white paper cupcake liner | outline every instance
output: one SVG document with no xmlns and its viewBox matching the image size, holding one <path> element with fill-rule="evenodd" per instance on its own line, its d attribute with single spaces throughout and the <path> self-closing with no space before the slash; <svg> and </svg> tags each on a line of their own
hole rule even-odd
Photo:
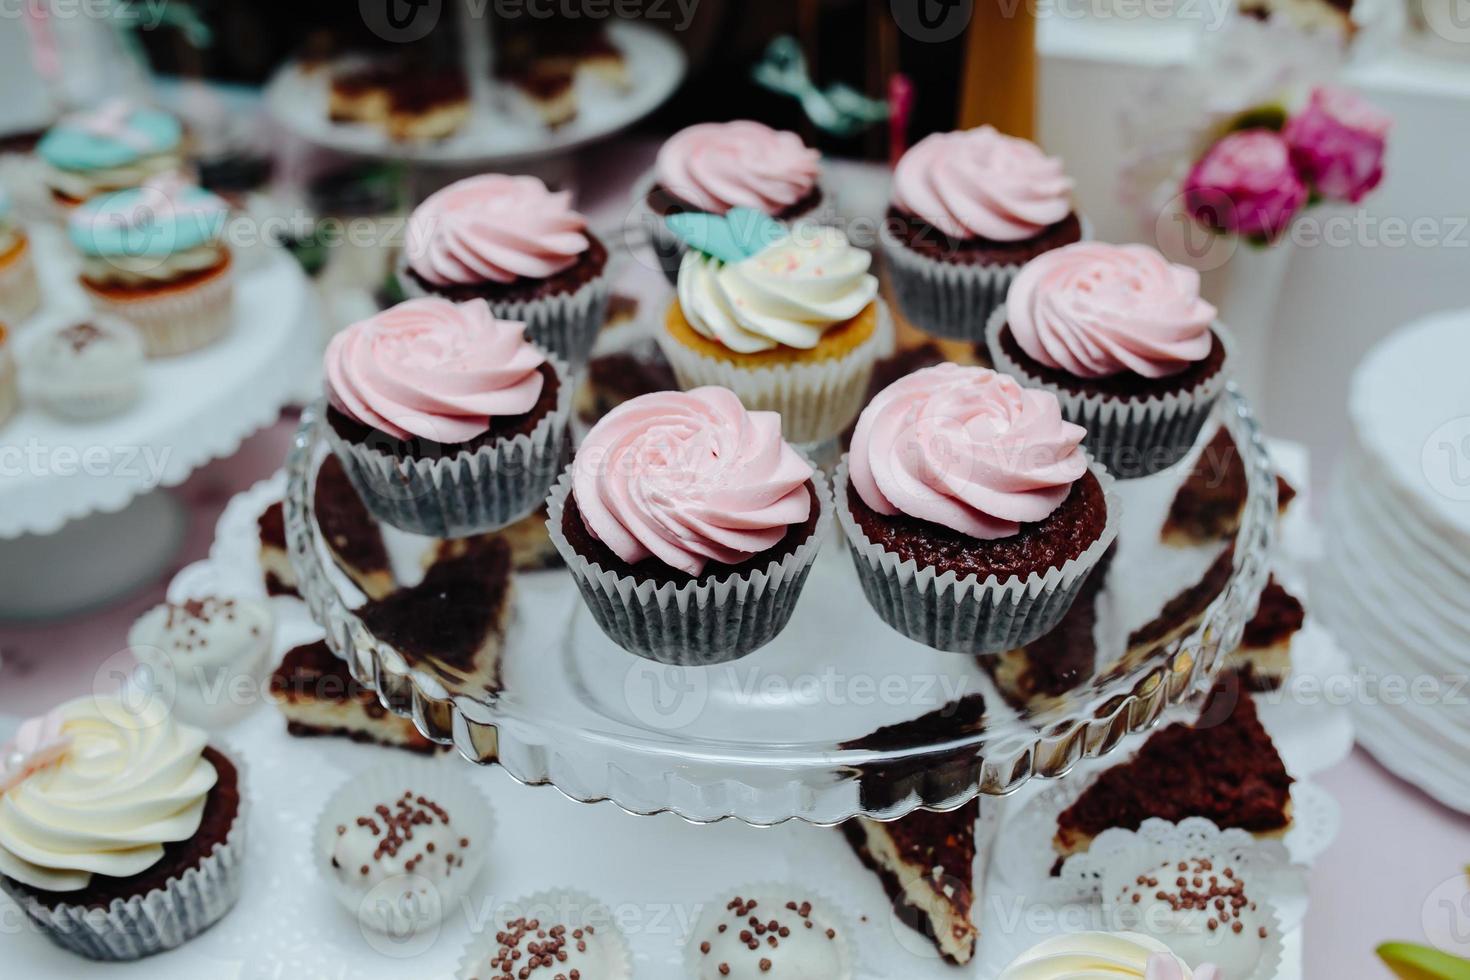
<svg viewBox="0 0 1470 980">
<path fill-rule="evenodd" d="M 0 267 L 0 322 L 14 328 L 34 314 L 41 304 L 41 294 L 31 246 L 26 241 L 17 256 Z"/>
<path fill-rule="evenodd" d="M 138 296 L 126 299 L 115 299 L 89 287 L 84 279 L 81 284 L 95 309 L 103 313 L 116 316 L 132 324 L 142 336 L 147 355 L 152 358 L 176 356 L 208 346 L 223 337 L 233 325 L 234 268 L 232 261 L 229 267 L 186 289 L 178 290 L 171 289 L 157 296 Z"/>
<path fill-rule="evenodd" d="M 403 942 L 437 925 L 458 910 L 484 866 L 496 828 L 495 812 L 486 796 L 455 765 L 445 766 L 429 760 L 397 760 L 352 776 L 327 799 L 316 821 L 311 860 L 337 900 L 363 926 Z M 381 804 L 388 805 L 409 790 L 432 800 L 449 812 L 452 827 L 471 842 L 461 855 L 465 861 L 449 876 L 436 879 L 414 874 L 386 880 L 366 891 L 345 885 L 328 865 L 338 825 L 349 824 Z"/>
<path fill-rule="evenodd" d="M 812 534 L 788 555 L 759 569 L 705 583 L 659 584 L 605 569 L 581 556 L 572 546 L 561 529 L 564 507 L 572 488 L 570 466 L 551 491 L 546 527 L 599 626 L 619 647 L 644 658 L 671 665 L 700 666 L 730 662 L 747 655 L 774 639 L 788 624 L 823 538 L 833 506 L 828 480 L 820 470 L 813 468 L 818 514 Z"/>
<path fill-rule="evenodd" d="M 834 476 L 835 509 L 866 597 L 879 616 L 898 632 L 933 649 L 966 654 L 998 653 L 1024 645 L 1052 630 L 1066 613 L 1086 579 L 1116 537 L 1121 505 L 1107 471 L 1091 460 L 1089 468 L 1101 485 L 1108 509 L 1101 535 L 1078 556 L 1044 572 L 1001 580 L 992 575 L 981 582 L 973 573 L 962 577 L 953 571 L 941 573 L 912 559 L 905 560 L 867 538 L 852 515 L 848 500 L 848 457 L 845 453 Z"/>
<path fill-rule="evenodd" d="M 753 898 L 758 901 L 757 913 L 768 902 L 774 902 L 779 910 L 786 901 L 800 900 L 810 902 L 814 910 L 822 914 L 811 918 L 825 920 L 837 932 L 834 941 L 839 947 L 840 973 L 832 975 L 823 975 L 822 980 L 851 980 L 856 970 L 855 948 L 850 920 L 828 894 L 786 882 L 763 881 L 725 890 L 704 906 L 703 911 L 684 943 L 685 977 L 697 980 L 705 975 L 702 971 L 707 959 L 698 947 L 702 937 L 712 935 L 719 920 L 726 911 L 724 904 L 737 896 L 747 900 Z"/>
<path fill-rule="evenodd" d="M 215 924 L 237 903 L 243 880 L 249 815 L 247 773 L 238 755 L 214 743 L 210 744 L 237 768 L 241 806 L 227 835 L 200 864 L 145 895 L 115 900 L 104 910 L 62 904 L 50 909 L 0 877 L 0 885 L 56 945 L 92 960 L 117 962 L 136 960 L 180 946 Z"/>
<path fill-rule="evenodd" d="M 658 341 L 681 387 L 687 390 L 709 384 L 732 389 L 749 411 L 775 411 L 781 415 L 783 437 L 795 444 L 817 443 L 837 437 L 852 423 L 865 405 L 875 360 L 892 344 L 893 324 L 885 303 L 878 299 L 878 324 L 871 337 L 843 356 L 826 360 L 747 368 L 734 362 L 703 355 L 672 338 L 665 329 L 658 330 Z"/>
<path fill-rule="evenodd" d="M 633 240 L 640 228 L 646 230 L 648 243 L 657 267 L 661 270 L 671 284 L 677 284 L 678 269 L 689 246 L 668 227 L 664 216 L 657 214 L 648 204 L 647 197 L 657 182 L 654 172 L 650 170 L 635 183 L 633 196 L 625 229 L 625 238 Z M 840 220 L 831 189 L 825 178 L 819 177 L 817 183 L 822 192 L 819 204 L 809 211 L 779 222 L 786 225 L 803 222 L 835 226 Z"/>
<path fill-rule="evenodd" d="M 556 406 L 531 431 L 446 458 L 402 459 L 368 444 L 355 443 L 342 438 L 327 420 L 323 422 L 326 437 L 367 508 L 378 518 L 404 531 L 440 538 L 458 538 L 498 529 L 520 520 L 541 506 L 564 462 L 571 443 L 568 426 L 575 387 L 564 361 L 551 357 L 558 383 Z"/>
<path fill-rule="evenodd" d="M 594 926 L 596 940 L 608 954 L 607 972 L 594 977 L 583 974 L 583 980 L 629 980 L 632 975 L 632 956 L 627 940 L 617 923 L 617 918 L 611 906 L 582 892 L 570 889 L 554 889 L 540 892 L 497 906 L 494 917 L 486 922 L 484 930 L 466 946 L 455 975 L 456 980 L 492 980 L 496 974 L 487 966 L 502 946 L 497 936 L 510 921 L 519 918 L 538 918 L 545 929 L 560 923 L 570 930 Z"/>
<path fill-rule="evenodd" d="M 492 312 L 497 318 L 526 324 L 526 338 L 564 360 L 574 374 L 583 371 L 606 316 L 606 310 L 611 291 L 611 278 L 608 271 L 611 264 L 610 256 L 602 272 L 573 292 L 514 302 L 488 302 Z M 421 286 L 413 276 L 407 274 L 407 255 L 398 258 L 397 277 L 404 294 L 409 298 L 422 298 L 435 295 Z"/>
<path fill-rule="evenodd" d="M 893 293 L 904 316 L 917 327 L 935 336 L 977 343 L 984 342 L 988 320 L 994 310 L 1005 303 L 1010 285 L 1025 264 L 982 265 L 951 263 L 928 257 L 904 245 L 884 222 L 879 235 Z M 1091 226 L 1085 216 L 1081 220 L 1083 241 L 1091 239 Z"/>
<path fill-rule="evenodd" d="M 90 421 L 120 414 L 137 401 L 142 390 L 142 369 L 140 364 L 133 374 L 120 370 L 114 377 L 91 379 L 87 382 L 61 380 L 48 376 L 44 371 L 27 368 L 31 394 L 46 410 L 59 417 L 77 421 Z M 96 322 L 114 332 L 129 337 L 140 358 L 144 352 L 141 336 L 128 322 L 105 314 L 94 314 Z"/>
<path fill-rule="evenodd" d="M 1064 417 L 1088 430 L 1084 445 L 1118 479 L 1133 479 L 1152 475 L 1179 463 L 1191 450 L 1229 379 L 1233 337 L 1222 324 L 1216 323 L 1213 328 L 1225 348 L 1225 359 L 1218 371 L 1186 391 L 1139 400 L 1073 391 L 1038 379 L 1002 350 L 998 338 L 1007 321 L 1004 304 L 992 313 L 986 334 L 995 368 L 1020 380 L 1025 386 L 1045 389 L 1057 395 Z"/>
</svg>

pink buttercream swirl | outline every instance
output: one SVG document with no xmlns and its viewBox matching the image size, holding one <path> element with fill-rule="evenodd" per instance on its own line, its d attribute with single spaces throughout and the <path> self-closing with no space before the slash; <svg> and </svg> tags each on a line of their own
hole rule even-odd
<svg viewBox="0 0 1470 980">
<path fill-rule="evenodd" d="M 891 516 L 902 514 L 948 527 L 975 538 L 989 540 L 1016 535 L 1021 525 L 1044 520 L 1067 498 L 1073 483 L 1087 471 L 1087 459 L 1079 447 L 1086 430 L 1063 419 L 1057 397 L 1044 390 L 1023 388 L 1012 378 L 988 369 L 946 363 L 912 373 L 882 390 L 862 412 L 854 432 L 849 459 L 849 479 L 862 500 L 877 513 Z"/>
<path fill-rule="evenodd" d="M 402 440 L 418 437 L 445 444 L 462 443 L 487 432 L 494 417 L 525 415 L 534 407 L 542 391 L 544 355 L 523 337 L 524 324 L 495 319 L 484 299 L 457 304 L 437 297 L 410 300 L 351 326 L 332 338 L 325 355 L 327 394 L 337 409 L 362 423 Z"/>
<path fill-rule="evenodd" d="M 577 452 L 573 466 L 573 494 L 588 531 L 630 565 L 651 557 L 692 576 L 700 575 L 709 561 L 735 565 L 776 546 L 791 526 L 808 520 L 812 502 L 806 486 L 813 476 L 813 468 L 782 439 L 778 413 L 746 410 L 733 392 L 719 387 L 703 387 L 684 392 L 660 392 L 639 396 L 616 408 L 595 425 Z"/>
<path fill-rule="evenodd" d="M 23 722 L 12 740 L 0 747 L 0 794 L 9 791 L 37 772 L 61 760 L 72 743 L 72 738 L 63 731 L 64 717 L 60 711 L 54 710 L 45 715 Z"/>
<path fill-rule="evenodd" d="M 427 282 L 441 286 L 512 282 L 520 278 L 542 280 L 568 268 L 590 247 L 585 217 L 570 208 L 571 192 L 551 192 L 540 179 L 529 176 L 483 175 L 460 180 L 431 195 L 415 209 L 408 223 L 405 247 L 410 267 Z"/>
<path fill-rule="evenodd" d="M 1150 379 L 1172 375 L 1207 357 L 1214 343 L 1211 328 L 1217 309 L 1200 297 L 1198 271 L 1171 263 L 1150 246 L 1083 242 L 1045 253 L 1024 266 L 1008 290 L 1007 323 L 1017 343 L 1027 355 L 1050 368 L 1063 370 L 1077 377 L 1094 378 L 1130 371 Z"/>
<path fill-rule="evenodd" d="M 1007 136 L 987 125 L 971 130 L 932 134 L 908 150 L 899 162 L 894 172 L 892 202 L 898 210 L 918 217 L 953 239 L 983 238 L 995 241 L 1020 241 L 1034 237 L 1071 214 L 1074 181 L 1065 174 L 1061 160 L 1046 155 L 1038 146 L 1024 139 Z"/>
<path fill-rule="evenodd" d="M 690 126 L 671 137 L 659 151 L 655 170 L 658 183 L 671 194 L 705 212 L 722 215 L 735 207 L 747 207 L 775 216 L 810 193 L 816 185 L 820 170 L 818 151 L 808 148 L 795 133 L 774 130 L 752 120 L 721 123 L 703 123 Z"/>
</svg>

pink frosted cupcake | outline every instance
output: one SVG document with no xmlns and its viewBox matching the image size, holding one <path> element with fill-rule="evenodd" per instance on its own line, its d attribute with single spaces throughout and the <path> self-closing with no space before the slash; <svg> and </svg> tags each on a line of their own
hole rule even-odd
<svg viewBox="0 0 1470 980">
<path fill-rule="evenodd" d="M 1056 395 L 1067 418 L 1087 429 L 1087 449 L 1120 479 L 1151 475 L 1179 461 L 1190 450 L 1228 379 L 1229 336 L 1215 320 L 1216 309 L 1200 297 L 1198 272 L 1172 263 L 1151 247 L 1086 242 L 1050 252 L 1027 265 L 1011 284 L 1007 304 L 994 312 L 986 335 L 996 368 Z"/>
<path fill-rule="evenodd" d="M 751 208 L 783 222 L 811 220 L 831 207 L 821 183 L 820 153 L 806 146 L 797 134 L 775 130 L 755 121 L 695 124 L 674 135 L 660 149 L 651 181 L 641 184 L 638 207 L 644 210 L 653 249 L 662 269 L 671 280 L 676 277 L 686 244 L 666 227 L 664 219 L 675 214 L 704 213 L 724 216 L 733 208 Z"/>
<path fill-rule="evenodd" d="M 342 331 L 330 341 L 325 357 L 327 439 L 367 507 L 379 518 L 406 531 L 443 538 L 461 537 L 506 526 L 539 508 L 564 458 L 573 389 L 564 363 L 548 357 L 524 338 L 522 325 L 494 318 L 483 299 L 457 304 L 436 297 L 407 301 Z"/>
<path fill-rule="evenodd" d="M 525 324 L 527 338 L 579 369 L 585 363 L 604 317 L 610 286 L 607 248 L 588 230 L 586 218 L 571 208 L 571 192 L 551 192 L 538 177 L 483 175 L 456 182 L 430 196 L 412 213 L 398 275 L 408 297 L 437 296 L 457 302 L 484 299 L 496 317 Z"/>
<path fill-rule="evenodd" d="M 770 641 L 787 625 L 818 549 L 831 505 L 826 478 L 782 439 L 780 417 L 774 412 L 747 411 L 733 392 L 716 386 L 684 392 L 658 392 L 634 398 L 613 410 L 593 427 L 549 497 L 548 529 L 597 622 L 613 641 L 638 656 L 667 663 L 702 666 L 741 658 Z"/>
<path fill-rule="evenodd" d="M 1119 510 L 1106 472 L 1090 462 L 1081 446 L 1085 431 L 1063 419 L 1056 397 L 1046 391 L 1023 389 L 1014 379 L 988 369 L 943 364 L 907 375 L 878 394 L 858 418 L 850 450 L 836 472 L 836 508 L 858 575 L 870 604 L 889 625 L 907 637 L 937 649 L 971 654 L 1003 652 L 1035 640 L 1057 624 L 1116 535 Z"/>
<path fill-rule="evenodd" d="M 1045 252 L 1083 239 L 1083 223 L 1072 206 L 1073 185 L 1059 159 L 1046 156 L 1037 145 L 984 126 L 971 130 L 932 134 L 908 150 L 897 165 L 882 241 L 894 292 L 903 314 L 917 326 L 935 335 L 971 341 L 982 340 L 989 313 L 1003 302 L 1008 285 L 1025 263 Z"/>
</svg>

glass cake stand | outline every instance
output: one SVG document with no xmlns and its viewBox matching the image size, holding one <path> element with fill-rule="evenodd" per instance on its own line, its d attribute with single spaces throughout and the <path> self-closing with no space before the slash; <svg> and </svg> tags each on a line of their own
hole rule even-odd
<svg viewBox="0 0 1470 980">
<path fill-rule="evenodd" d="M 288 462 L 285 509 L 290 552 L 306 602 L 337 654 L 394 710 L 410 716 L 424 734 L 481 764 L 497 763 L 519 782 L 553 786 L 576 802 L 610 801 L 634 814 L 673 813 L 699 823 L 731 818 L 760 826 L 796 819 L 829 826 L 857 816 L 891 821 L 919 808 L 954 809 L 977 795 L 1009 794 L 1034 777 L 1062 777 L 1081 759 L 1104 755 L 1213 683 L 1224 653 L 1234 649 L 1264 587 L 1275 525 L 1276 479 L 1248 404 L 1231 385 L 1216 411 L 1241 451 L 1249 491 L 1233 548 L 1176 548 L 1160 543 L 1162 519 L 1188 466 L 1118 485 L 1124 513 L 1114 561 L 1097 599 L 1096 646 L 1069 675 L 1054 652 L 976 657 L 932 651 L 891 631 L 867 606 L 839 531 L 832 526 L 789 627 L 771 644 L 732 664 L 699 668 L 669 668 L 626 653 L 601 634 L 564 570 L 519 574 L 513 620 L 497 662 L 466 667 L 406 655 L 372 635 L 354 611 L 365 600 L 329 556 L 316 527 L 310 490 L 325 447 L 321 405 L 305 410 Z M 397 568 L 421 568 L 435 542 L 384 530 Z M 1191 615 L 1170 601 L 1189 582 L 1212 582 Z"/>
</svg>

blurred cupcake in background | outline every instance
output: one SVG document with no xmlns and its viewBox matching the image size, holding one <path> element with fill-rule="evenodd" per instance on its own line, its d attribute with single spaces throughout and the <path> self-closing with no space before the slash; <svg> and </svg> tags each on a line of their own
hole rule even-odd
<svg viewBox="0 0 1470 980">
<path fill-rule="evenodd" d="M 100 314 L 94 314 L 53 332 L 28 350 L 26 369 L 30 393 L 47 410 L 60 417 L 78 420 L 92 420 L 119 414 L 133 405 L 141 393 L 145 354 L 141 338 L 126 322 Z"/>
<path fill-rule="evenodd" d="M 786 437 L 799 445 L 834 439 L 860 412 L 877 355 L 888 347 L 891 329 L 870 268 L 871 254 L 850 244 L 840 229 L 803 223 L 788 229 L 759 211 L 740 208 L 721 216 L 688 213 L 668 218 L 671 229 L 690 246 L 680 265 L 676 299 L 668 309 L 659 341 L 683 389 L 719 384 L 734 391 L 749 410 L 779 412 Z"/>
<path fill-rule="evenodd" d="M 1072 202 L 1074 184 L 1059 159 L 1047 156 L 1037 145 L 984 126 L 970 130 L 933 134 L 908 149 L 894 171 L 891 201 L 881 236 L 892 287 L 903 315 L 923 330 L 942 337 L 981 342 L 989 314 L 1004 301 L 1007 289 L 1022 266 L 1036 256 L 1083 239 L 1085 230 Z"/>
<path fill-rule="evenodd" d="M 19 324 L 31 316 L 40 306 L 41 294 L 28 237 L 14 217 L 11 199 L 7 191 L 0 186 L 0 322 Z"/>
<path fill-rule="evenodd" d="M 160 110 L 138 106 L 125 99 L 114 99 L 93 110 L 72 114 L 59 121 L 41 140 L 36 151 L 46 166 L 45 180 L 57 205 L 65 209 L 75 208 L 97 194 L 137 187 L 152 177 L 178 169 L 181 165 L 182 127 L 176 118 Z"/>
<path fill-rule="evenodd" d="M 641 197 L 635 207 L 646 212 L 651 243 L 662 270 L 673 280 L 688 244 L 670 232 L 664 220 L 672 215 L 689 213 L 723 215 L 735 208 L 754 209 L 780 222 L 809 221 L 832 206 L 821 182 L 820 152 L 805 145 L 798 134 L 774 130 L 759 122 L 739 120 L 695 124 L 675 134 L 660 148 L 651 180 L 639 185 Z"/>
<path fill-rule="evenodd" d="M 150 357 L 171 356 L 196 350 L 220 339 L 231 327 L 233 311 L 233 263 L 230 249 L 222 239 L 228 218 L 228 206 L 218 196 L 187 183 L 181 175 L 171 173 L 150 179 L 141 187 L 98 196 L 74 211 L 68 221 L 71 242 L 82 254 L 81 286 L 96 309 L 123 319 L 139 329 Z"/>
<path fill-rule="evenodd" d="M 19 403 L 19 392 L 16 363 L 7 329 L 0 323 L 0 426 L 14 415 Z"/>
<path fill-rule="evenodd" d="M 411 215 L 399 271 L 400 284 L 408 297 L 438 296 L 456 302 L 483 299 L 496 317 L 526 324 L 526 338 L 566 361 L 575 372 L 585 364 L 604 317 L 610 289 L 607 247 L 588 230 L 586 218 L 571 208 L 571 192 L 552 192 L 540 179 L 529 176 L 482 175 L 456 182 L 428 197 Z"/>
<path fill-rule="evenodd" d="M 1217 309 L 1201 298 L 1199 272 L 1170 262 L 1151 246 L 1083 242 L 1045 254 L 1025 267 L 1010 288 L 1007 304 L 994 313 L 986 336 L 996 367 L 1030 387 L 1045 388 L 1056 396 L 1067 419 L 1087 429 L 1087 449 L 1119 479 L 1148 476 L 1175 464 L 1189 452 L 1228 379 L 1229 334 L 1215 320 Z"/>
</svg>

